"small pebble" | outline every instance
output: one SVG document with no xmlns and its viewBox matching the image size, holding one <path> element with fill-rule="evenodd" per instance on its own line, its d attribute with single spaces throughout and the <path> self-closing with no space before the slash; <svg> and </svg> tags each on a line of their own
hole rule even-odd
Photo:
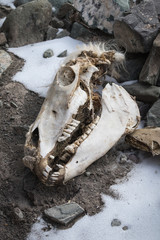
<svg viewBox="0 0 160 240">
<path fill-rule="evenodd" d="M 14 211 L 15 215 L 20 219 L 18 220 L 22 220 L 24 217 L 24 216 L 21 210 L 17 207 L 15 209 L 14 207 Z"/>
<path fill-rule="evenodd" d="M 128 230 L 128 226 L 124 226 L 122 229 L 125 231 Z"/>
<path fill-rule="evenodd" d="M 111 223 L 112 228 L 113 227 L 116 226 L 120 226 L 121 225 L 121 221 L 117 219 L 113 219 Z"/>
<path fill-rule="evenodd" d="M 4 101 L 0 100 L 0 107 L 3 107 L 3 102 Z"/>
<path fill-rule="evenodd" d="M 67 50 L 64 51 L 57 56 L 58 57 L 66 57 L 67 55 Z"/>
<path fill-rule="evenodd" d="M 49 58 L 53 56 L 54 54 L 52 49 L 50 49 L 46 50 L 43 54 L 44 59 L 45 58 Z"/>
<path fill-rule="evenodd" d="M 18 108 L 17 104 L 12 101 L 11 100 L 10 105 L 14 108 Z"/>
<path fill-rule="evenodd" d="M 85 176 L 89 177 L 91 174 L 91 172 L 87 172 L 89 171 L 85 172 Z"/>
</svg>

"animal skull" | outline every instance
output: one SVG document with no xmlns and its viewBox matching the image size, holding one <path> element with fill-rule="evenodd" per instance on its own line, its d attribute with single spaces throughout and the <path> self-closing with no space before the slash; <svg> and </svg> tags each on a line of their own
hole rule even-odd
<svg viewBox="0 0 160 240">
<path fill-rule="evenodd" d="M 102 97 L 97 91 L 97 87 L 99 83 L 99 78 L 106 73 L 111 75 L 115 73 L 115 68 L 124 62 L 124 55 L 113 50 L 107 51 L 104 48 L 97 45 L 88 45 L 78 51 L 67 58 L 63 65 L 59 70 L 50 88 L 36 120 L 30 127 L 29 131 L 26 136 L 24 164 L 37 174 L 40 180 L 47 185 L 51 186 L 61 182 L 64 183 L 76 176 L 82 174 L 88 166 L 101 157 L 117 142 L 122 135 L 132 132 L 137 126 L 140 117 L 138 108 L 136 103 L 128 93 L 120 86 L 114 84 L 110 85 L 108 83 L 102 92 Z"/>
</svg>

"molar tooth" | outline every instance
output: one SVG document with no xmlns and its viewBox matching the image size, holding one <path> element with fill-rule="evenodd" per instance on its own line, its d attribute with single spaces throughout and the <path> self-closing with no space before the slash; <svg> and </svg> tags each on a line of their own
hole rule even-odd
<svg viewBox="0 0 160 240">
<path fill-rule="evenodd" d="M 72 144 L 73 145 L 69 145 L 64 149 L 70 153 L 74 154 L 75 152 L 75 143 L 74 145 Z"/>
<path fill-rule="evenodd" d="M 67 125 L 67 129 L 69 129 L 73 131 L 74 131 L 76 127 L 69 124 Z"/>
<path fill-rule="evenodd" d="M 97 125 L 93 123 L 92 123 L 89 127 L 92 131 L 95 127 Z"/>
<path fill-rule="evenodd" d="M 79 125 L 80 121 L 73 119 L 72 120 L 70 124 L 72 126 L 77 127 Z"/>
<path fill-rule="evenodd" d="M 49 156 L 53 161 L 55 157 L 56 156 L 51 155 Z"/>
<path fill-rule="evenodd" d="M 88 135 L 92 132 L 92 129 L 88 128 L 86 132 L 87 136 Z"/>
<path fill-rule="evenodd" d="M 56 177 L 52 177 L 51 175 L 51 179 L 54 181 L 57 181 L 59 179 Z"/>
<path fill-rule="evenodd" d="M 74 130 L 67 128 L 69 129 L 64 129 L 64 132 L 67 133 L 71 134 L 73 131 Z"/>
<path fill-rule="evenodd" d="M 57 167 L 58 165 L 59 169 L 63 169 L 64 167 L 64 166 L 60 164 L 56 164 Z"/>
<path fill-rule="evenodd" d="M 87 138 L 87 134 L 84 134 L 80 137 L 84 140 Z"/>
<path fill-rule="evenodd" d="M 53 169 L 51 168 L 47 165 L 45 169 L 46 172 L 48 173 Z"/>
<path fill-rule="evenodd" d="M 67 157 L 70 157 L 70 154 L 68 152 L 64 154 L 61 158 L 62 161 L 65 161 Z"/>
<path fill-rule="evenodd" d="M 95 124 L 97 124 L 100 118 L 101 117 L 97 116 L 94 121 Z"/>
<path fill-rule="evenodd" d="M 52 174 L 53 177 L 57 177 L 61 174 L 59 172 L 55 172 Z"/>
<path fill-rule="evenodd" d="M 71 134 L 64 132 L 61 134 L 68 138 L 69 137 L 71 136 L 69 135 Z"/>
<path fill-rule="evenodd" d="M 42 172 L 45 177 L 48 177 L 48 173 L 45 171 Z"/>
<path fill-rule="evenodd" d="M 61 142 L 66 140 L 67 138 L 63 136 L 62 136 L 58 138 L 58 142 Z"/>
</svg>

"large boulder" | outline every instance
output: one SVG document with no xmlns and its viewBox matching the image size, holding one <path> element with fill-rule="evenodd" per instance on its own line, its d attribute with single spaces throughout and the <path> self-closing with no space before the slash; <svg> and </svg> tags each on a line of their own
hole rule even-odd
<svg viewBox="0 0 160 240">
<path fill-rule="evenodd" d="M 7 17 L 5 21 L 2 26 L 2 31 L 5 33 L 10 47 L 17 47 L 42 41 L 44 40 L 44 37 L 48 28 L 49 22 L 51 21 L 52 13 L 52 7 L 50 3 L 46 0 L 35 0 L 20 6 L 16 9 L 11 11 L 11 12 Z"/>
<path fill-rule="evenodd" d="M 118 17 L 119 16 L 121 16 L 124 11 L 128 11 L 130 8 L 129 4 L 130 0 L 107 0 L 109 1 L 103 0 L 74 0 L 73 2 L 75 7 L 81 14 L 83 19 L 86 23 L 89 26 L 93 28 L 97 28 L 102 30 L 108 33 L 112 33 L 113 31 L 113 25 L 114 19 Z"/>
<path fill-rule="evenodd" d="M 154 40 L 152 50 L 151 50 L 149 55 L 144 65 L 140 74 L 140 79 L 139 77 L 140 82 L 149 83 L 147 84 L 153 85 L 157 85 L 157 83 L 160 73 L 160 34 L 158 34 L 157 38 Z"/>
<path fill-rule="evenodd" d="M 158 33 L 158 30 L 160 26 L 157 14 L 155 5 L 152 0 L 148 1 L 143 1 L 139 4 L 134 6 L 131 11 L 131 13 L 126 16 L 118 18 L 115 22 L 114 25 L 114 35 L 121 45 L 126 48 L 128 52 L 132 52 L 137 53 L 137 52 L 144 53 L 149 52 L 152 46 L 152 44 Z"/>
</svg>

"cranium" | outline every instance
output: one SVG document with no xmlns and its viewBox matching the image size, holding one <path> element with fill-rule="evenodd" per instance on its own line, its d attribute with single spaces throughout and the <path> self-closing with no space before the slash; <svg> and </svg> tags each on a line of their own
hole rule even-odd
<svg viewBox="0 0 160 240">
<path fill-rule="evenodd" d="M 139 121 L 139 111 L 136 103 L 132 97 L 120 86 L 114 84 L 110 85 L 108 83 L 102 92 L 102 96 L 97 91 L 97 87 L 99 82 L 99 78 L 106 73 L 112 75 L 115 71 L 116 67 L 124 62 L 124 54 L 111 50 L 106 52 L 104 48 L 97 45 L 88 45 L 68 57 L 57 73 L 55 78 L 50 88 L 36 120 L 30 127 L 29 131 L 26 136 L 24 164 L 37 174 L 40 180 L 47 185 L 54 185 L 61 182 L 65 183 L 67 181 L 78 175 L 82 174 L 88 166 L 101 157 L 118 141 L 121 136 L 127 133 L 131 133 L 136 127 Z"/>
</svg>

